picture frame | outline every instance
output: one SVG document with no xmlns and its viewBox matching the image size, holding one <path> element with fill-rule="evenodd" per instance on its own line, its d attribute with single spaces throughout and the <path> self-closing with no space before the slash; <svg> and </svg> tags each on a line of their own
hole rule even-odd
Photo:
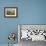
<svg viewBox="0 0 46 46">
<path fill-rule="evenodd" d="M 9 18 L 14 18 L 18 17 L 18 8 L 16 7 L 4 7 L 4 17 Z"/>
</svg>

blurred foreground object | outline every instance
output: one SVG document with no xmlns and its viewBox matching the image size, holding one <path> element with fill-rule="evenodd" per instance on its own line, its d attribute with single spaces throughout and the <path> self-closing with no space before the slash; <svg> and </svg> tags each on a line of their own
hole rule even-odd
<svg viewBox="0 0 46 46">
<path fill-rule="evenodd" d="M 14 42 L 16 38 L 16 34 L 13 32 L 9 34 L 8 39 L 10 41 L 12 41 L 11 45 L 13 45 L 13 41 Z M 10 46 L 10 42 L 8 42 L 8 46 Z"/>
</svg>

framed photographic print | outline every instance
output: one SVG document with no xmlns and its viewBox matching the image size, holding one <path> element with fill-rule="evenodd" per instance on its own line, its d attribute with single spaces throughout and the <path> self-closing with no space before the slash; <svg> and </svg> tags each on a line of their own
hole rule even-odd
<svg viewBox="0 0 46 46">
<path fill-rule="evenodd" d="M 5 7 L 4 10 L 4 15 L 5 17 L 14 18 L 18 16 L 18 8 L 16 7 Z"/>
</svg>

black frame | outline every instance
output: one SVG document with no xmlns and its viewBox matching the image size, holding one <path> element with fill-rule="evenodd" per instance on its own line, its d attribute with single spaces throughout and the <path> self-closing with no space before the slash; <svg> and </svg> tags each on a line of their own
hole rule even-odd
<svg viewBox="0 0 46 46">
<path fill-rule="evenodd" d="M 18 17 L 18 7 L 4 7 L 4 17 L 7 18 L 14 18 Z M 16 8 L 16 16 L 6 16 L 5 13 L 5 9 L 7 8 Z"/>
</svg>

